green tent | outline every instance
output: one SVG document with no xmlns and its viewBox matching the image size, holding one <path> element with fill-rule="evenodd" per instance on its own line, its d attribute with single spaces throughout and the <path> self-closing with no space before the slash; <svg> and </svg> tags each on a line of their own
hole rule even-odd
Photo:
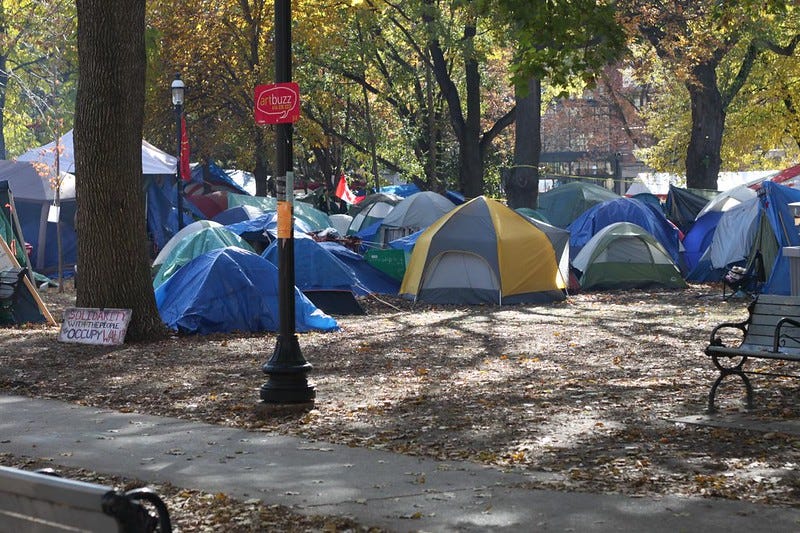
<svg viewBox="0 0 800 533">
<path fill-rule="evenodd" d="M 589 240 L 572 262 L 573 267 L 581 272 L 579 279 L 581 287 L 585 289 L 615 289 L 660 287 L 669 288 L 685 288 L 686 284 L 673 260 L 660 243 L 642 227 L 628 222 L 618 222 L 605 227 Z"/>
<path fill-rule="evenodd" d="M 587 210 L 597 204 L 620 198 L 617 194 L 603 187 L 586 182 L 576 181 L 561 185 L 539 195 L 538 202 L 538 210 L 545 215 L 550 224 L 561 228 L 565 228 Z"/>
<path fill-rule="evenodd" d="M 154 288 L 158 287 L 182 267 L 196 257 L 210 251 L 231 246 L 242 248 L 249 251 L 254 252 L 251 246 L 240 237 L 224 227 L 205 227 L 182 238 L 169 254 L 159 268 L 153 283 Z"/>
</svg>

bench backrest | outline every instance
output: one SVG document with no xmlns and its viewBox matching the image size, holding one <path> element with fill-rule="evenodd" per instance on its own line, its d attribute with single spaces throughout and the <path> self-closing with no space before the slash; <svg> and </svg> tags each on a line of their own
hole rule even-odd
<svg viewBox="0 0 800 533">
<path fill-rule="evenodd" d="M 741 346 L 772 347 L 775 330 L 775 327 L 780 319 L 786 317 L 800 320 L 800 297 L 762 294 L 753 302 L 746 335 Z M 781 351 L 800 352 L 800 328 L 786 324 L 781 328 Z"/>
</svg>

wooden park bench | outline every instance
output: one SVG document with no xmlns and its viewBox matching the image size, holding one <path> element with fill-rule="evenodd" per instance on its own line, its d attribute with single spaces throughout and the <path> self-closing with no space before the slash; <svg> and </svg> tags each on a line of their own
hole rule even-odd
<svg viewBox="0 0 800 533">
<path fill-rule="evenodd" d="M 705 353 L 712 358 L 714 365 L 720 372 L 709 393 L 708 410 L 712 414 L 715 410 L 714 400 L 719 385 L 729 374 L 741 377 L 746 389 L 746 405 L 748 409 L 753 408 L 753 393 L 751 384 L 747 374 L 757 374 L 777 376 L 800 377 L 793 374 L 763 372 L 752 370 L 745 370 L 745 364 L 750 359 L 759 359 L 793 361 L 800 361 L 800 297 L 761 294 L 748 306 L 749 316 L 745 321 L 721 323 L 712 330 L 709 344 L 705 349 Z M 742 339 L 737 346 L 728 346 L 724 344 L 721 334 L 730 329 L 739 330 L 736 335 Z M 720 360 L 725 357 L 730 364 L 726 366 Z M 738 363 L 732 364 L 733 358 L 738 358 Z"/>
<path fill-rule="evenodd" d="M 35 472 L 0 466 L 0 530 L 24 532 L 30 531 L 43 532 L 71 531 L 110 532 L 171 532 L 171 523 L 166 506 L 157 494 L 145 488 L 123 492 L 101 485 L 62 478 L 51 473 Z"/>
</svg>

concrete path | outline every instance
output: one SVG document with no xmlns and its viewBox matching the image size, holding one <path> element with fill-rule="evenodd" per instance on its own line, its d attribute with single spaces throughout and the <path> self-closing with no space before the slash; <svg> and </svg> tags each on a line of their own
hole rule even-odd
<svg viewBox="0 0 800 533">
<path fill-rule="evenodd" d="M 665 497 L 657 499 L 525 489 L 524 485 L 536 475 L 508 474 L 468 462 L 446 462 L 221 427 L 175 419 L 102 410 L 53 401 L 0 395 L 0 451 L 22 456 L 53 458 L 55 463 L 135 478 L 148 482 L 168 482 L 181 487 L 286 505 L 301 513 L 351 516 L 364 526 L 378 526 L 394 531 L 474 531 L 675 532 L 800 531 L 800 510 L 720 500 Z"/>
</svg>

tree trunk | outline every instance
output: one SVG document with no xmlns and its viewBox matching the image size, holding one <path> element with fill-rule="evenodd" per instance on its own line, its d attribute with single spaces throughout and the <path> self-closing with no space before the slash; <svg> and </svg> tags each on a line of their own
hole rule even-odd
<svg viewBox="0 0 800 533">
<path fill-rule="evenodd" d="M 77 305 L 83 307 L 126 308 L 133 310 L 127 336 L 129 341 L 154 340 L 162 337 L 167 333 L 158 313 L 151 282 L 149 258 L 146 249 L 145 204 L 142 183 L 141 146 L 144 108 L 145 72 L 145 0 L 110 2 L 103 0 L 77 0 L 79 77 L 74 130 L 77 200 L 78 253 L 80 269 L 77 290 Z"/>
<path fill-rule="evenodd" d="M 692 121 L 692 129 L 687 151 L 686 164 L 687 184 L 688 188 L 716 189 L 718 176 L 721 165 L 721 149 L 726 113 L 722 97 L 718 89 L 714 64 L 702 63 L 692 69 L 693 76 L 687 87 L 690 97 Z"/>
<path fill-rule="evenodd" d="M 516 209 L 522 207 L 537 208 L 539 179 L 538 168 L 541 151 L 541 118 L 540 114 L 541 106 L 540 79 L 530 79 L 527 86 L 527 94 L 521 95 L 519 89 L 516 90 L 516 120 L 515 127 L 514 164 L 504 177 L 504 187 L 509 207 Z"/>
</svg>

